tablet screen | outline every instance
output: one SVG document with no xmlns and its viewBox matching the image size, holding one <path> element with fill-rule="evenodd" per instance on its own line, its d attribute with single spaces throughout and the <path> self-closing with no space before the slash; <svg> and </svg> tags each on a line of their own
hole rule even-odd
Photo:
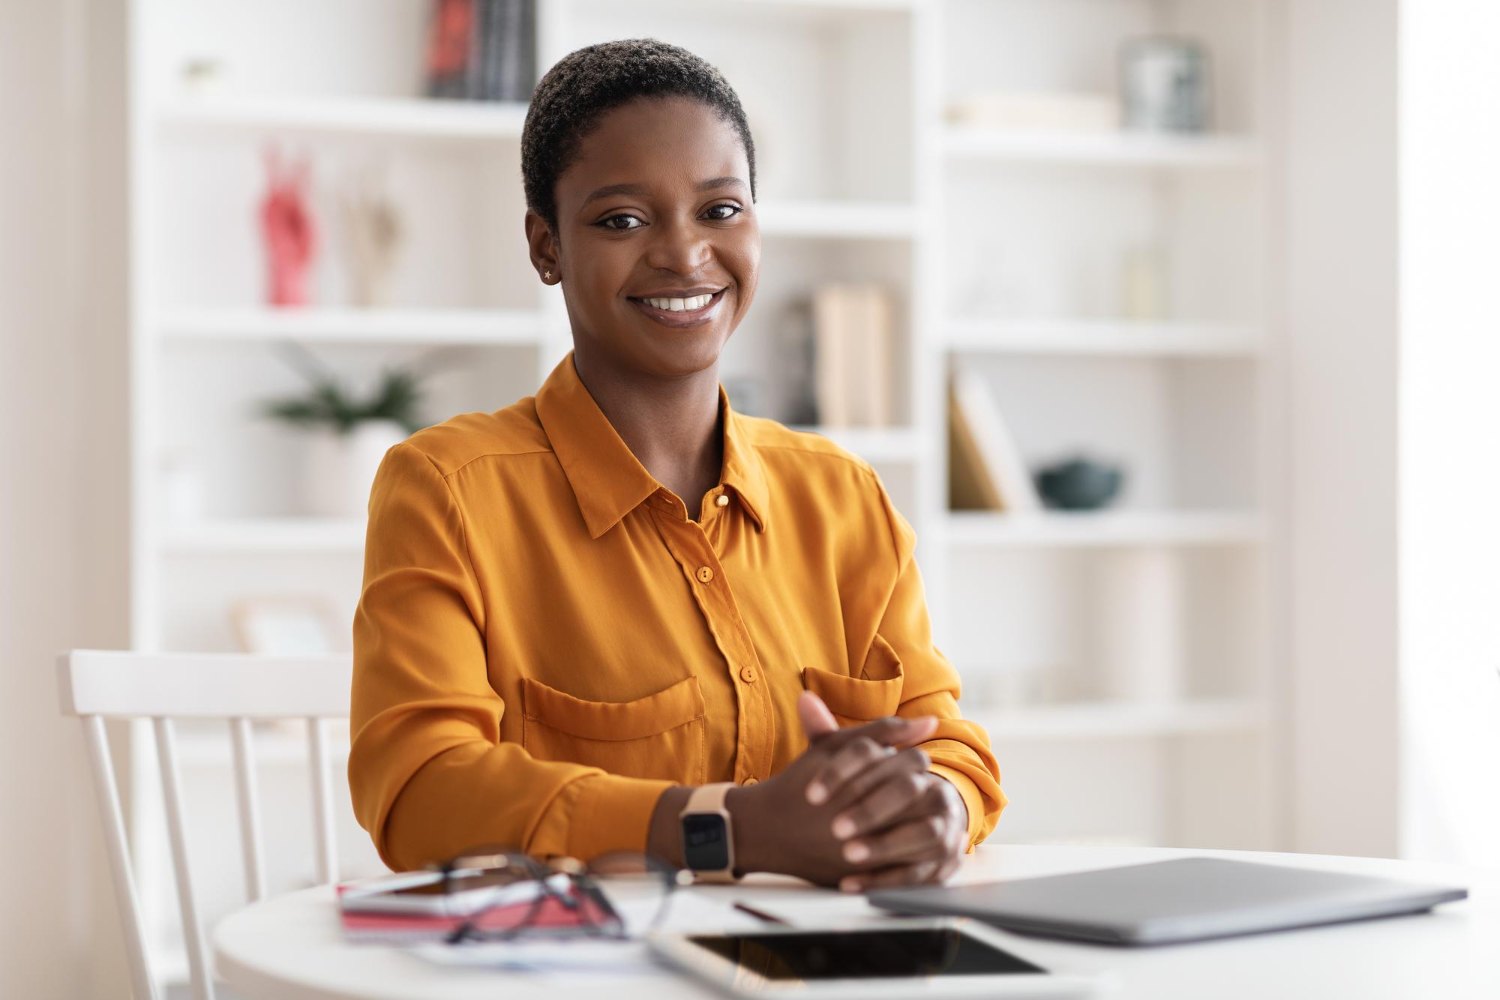
<svg viewBox="0 0 1500 1000">
<path fill-rule="evenodd" d="M 766 978 L 775 981 L 1045 973 L 1043 969 L 952 928 L 894 929 L 875 929 L 837 932 L 814 931 L 779 934 L 692 935 L 687 940 Z"/>
</svg>

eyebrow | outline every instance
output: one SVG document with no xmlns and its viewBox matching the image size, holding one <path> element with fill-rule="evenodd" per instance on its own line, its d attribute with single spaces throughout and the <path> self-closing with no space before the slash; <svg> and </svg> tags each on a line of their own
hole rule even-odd
<svg viewBox="0 0 1500 1000">
<path fill-rule="evenodd" d="M 603 198 L 619 195 L 644 195 L 646 190 L 640 185 L 627 183 L 604 186 L 595 190 L 585 199 L 584 204 Z M 734 185 L 745 187 L 744 181 L 734 176 L 721 176 L 699 182 L 696 186 L 697 192 Z"/>
</svg>

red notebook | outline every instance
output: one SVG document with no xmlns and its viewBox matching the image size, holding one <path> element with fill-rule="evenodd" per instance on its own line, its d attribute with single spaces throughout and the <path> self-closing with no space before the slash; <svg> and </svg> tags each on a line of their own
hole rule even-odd
<svg viewBox="0 0 1500 1000">
<path fill-rule="evenodd" d="M 341 908 L 341 919 L 346 938 L 352 943 L 413 944 L 444 940 L 463 923 L 465 917 L 404 913 L 350 912 Z M 529 937 L 539 934 L 553 938 L 567 938 L 620 930 L 620 917 L 602 896 L 571 886 L 566 895 L 575 905 L 572 909 L 550 895 L 542 901 L 525 934 Z M 512 928 L 532 914 L 534 902 L 526 901 L 495 907 L 481 913 L 473 921 L 478 930 L 492 934 Z M 347 886 L 338 886 L 341 898 Z"/>
</svg>

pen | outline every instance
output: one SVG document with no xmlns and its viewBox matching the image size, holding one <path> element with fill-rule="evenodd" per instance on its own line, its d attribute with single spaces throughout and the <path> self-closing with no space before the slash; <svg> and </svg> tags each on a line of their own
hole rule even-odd
<svg viewBox="0 0 1500 1000">
<path fill-rule="evenodd" d="M 787 925 L 787 921 L 764 911 L 753 907 L 737 899 L 733 904 L 733 908 L 739 910 L 767 923 Z"/>
</svg>

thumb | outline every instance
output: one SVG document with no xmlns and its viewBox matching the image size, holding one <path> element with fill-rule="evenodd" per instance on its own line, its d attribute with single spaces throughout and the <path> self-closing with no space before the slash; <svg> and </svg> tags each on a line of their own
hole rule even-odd
<svg viewBox="0 0 1500 1000">
<path fill-rule="evenodd" d="M 810 742 L 815 742 L 821 737 L 837 731 L 839 727 L 837 722 L 824 702 L 816 694 L 805 690 L 799 697 L 797 704 L 798 716 Z"/>
</svg>

